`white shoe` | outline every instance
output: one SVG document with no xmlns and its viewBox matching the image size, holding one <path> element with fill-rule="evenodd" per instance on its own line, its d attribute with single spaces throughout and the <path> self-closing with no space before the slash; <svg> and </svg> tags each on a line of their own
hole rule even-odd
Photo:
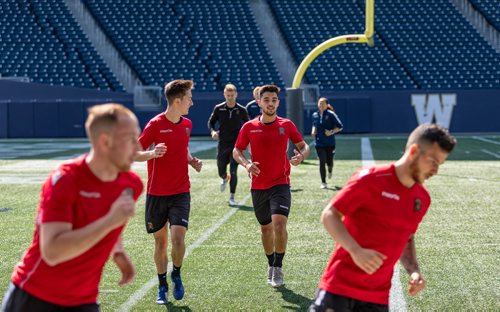
<svg viewBox="0 0 500 312">
<path fill-rule="evenodd" d="M 267 282 L 270 286 L 272 283 L 272 279 L 274 271 L 274 267 L 270 266 L 268 266 Z"/>
<path fill-rule="evenodd" d="M 235 200 L 234 198 L 230 198 L 229 201 L 229 205 L 232 206 L 238 206 L 238 204 Z"/>
<path fill-rule="evenodd" d="M 283 281 L 284 275 L 281 267 L 274 267 L 272 280 L 271 285 L 272 287 L 276 288 L 282 286 L 284 283 L 284 279 Z"/>
<path fill-rule="evenodd" d="M 224 192 L 228 181 L 228 179 L 221 179 L 220 186 L 220 191 L 223 192 Z"/>
<path fill-rule="evenodd" d="M 327 184 L 325 183 L 321 183 L 321 189 L 326 189 L 327 188 Z"/>
</svg>

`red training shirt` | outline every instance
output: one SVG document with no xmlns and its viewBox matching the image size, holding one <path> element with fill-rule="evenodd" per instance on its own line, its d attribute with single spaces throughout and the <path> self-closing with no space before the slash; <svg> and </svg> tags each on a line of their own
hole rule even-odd
<svg viewBox="0 0 500 312">
<path fill-rule="evenodd" d="M 120 227 L 107 234 L 101 241 L 79 256 L 51 267 L 42 259 L 40 251 L 40 224 L 50 222 L 68 222 L 72 224 L 73 229 L 82 228 L 107 214 L 112 204 L 122 193 L 125 188 L 133 188 L 133 196 L 136 201 L 144 189 L 139 175 L 131 171 L 120 173 L 115 181 L 109 182 L 103 182 L 93 174 L 85 161 L 86 154 L 61 165 L 49 175 L 42 187 L 39 206 L 36 215 L 36 224 L 32 243 L 25 253 L 21 261 L 14 269 L 11 280 L 14 284 L 32 295 L 50 303 L 63 306 L 73 306 L 97 302 L 98 288 L 104 266 L 115 246 L 124 227 Z"/>
<path fill-rule="evenodd" d="M 268 189 L 276 185 L 283 184 L 290 184 L 290 165 L 287 153 L 289 139 L 295 144 L 304 141 L 293 122 L 285 118 L 277 117 L 275 121 L 269 124 L 265 124 L 258 118 L 249 121 L 243 125 L 236 142 L 235 147 L 243 152 L 250 143 L 252 162 L 257 162 L 261 173 L 257 176 L 252 176 L 252 189 Z"/>
<path fill-rule="evenodd" d="M 415 233 L 430 204 L 430 197 L 426 189 L 422 184 L 416 183 L 410 188 L 405 187 L 398 179 L 393 164 L 362 169 L 353 175 L 342 190 L 332 199 L 331 203 L 344 217 L 343 223 L 350 234 L 358 243 L 361 247 L 376 250 L 388 257 L 377 271 L 371 275 L 367 274 L 354 263 L 349 253 L 337 243 L 318 287 L 328 292 L 368 302 L 387 305 L 389 297 L 394 266 L 400 257 L 411 235 Z"/>
<path fill-rule="evenodd" d="M 182 116 L 178 123 L 174 123 L 168 120 L 163 112 L 151 119 L 145 127 L 139 139 L 140 143 L 145 150 L 154 144 L 165 143 L 167 150 L 165 154 L 159 158 L 154 158 L 147 161 L 148 173 L 147 193 L 151 195 L 160 196 L 165 196 L 189 192 L 190 188 L 190 184 L 188 172 L 188 148 L 189 140 L 192 129 L 192 121 Z"/>
</svg>

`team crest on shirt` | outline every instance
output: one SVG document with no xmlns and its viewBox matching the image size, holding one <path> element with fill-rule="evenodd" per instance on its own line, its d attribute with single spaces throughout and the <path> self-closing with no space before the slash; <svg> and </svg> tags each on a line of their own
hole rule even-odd
<svg viewBox="0 0 500 312">
<path fill-rule="evenodd" d="M 279 127 L 279 133 L 280 135 L 284 135 L 285 134 L 285 130 L 284 127 Z"/>
<path fill-rule="evenodd" d="M 189 136 L 190 132 L 188 127 L 185 128 L 186 131 L 186 135 Z"/>
<path fill-rule="evenodd" d="M 416 198 L 414 204 L 414 210 L 415 212 L 419 212 L 421 209 L 421 200 L 420 198 Z"/>
</svg>

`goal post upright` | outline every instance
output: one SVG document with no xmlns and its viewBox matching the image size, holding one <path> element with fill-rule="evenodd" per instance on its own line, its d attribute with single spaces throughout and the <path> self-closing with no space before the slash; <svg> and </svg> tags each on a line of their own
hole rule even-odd
<svg viewBox="0 0 500 312">
<path fill-rule="evenodd" d="M 303 133 L 303 130 L 301 126 L 303 123 L 303 108 L 304 106 L 302 89 L 300 87 L 305 73 L 310 64 L 321 54 L 325 51 L 337 45 L 348 43 L 365 43 L 370 47 L 374 47 L 374 42 L 373 38 L 374 34 L 374 0 L 366 0 L 365 17 L 365 30 L 364 34 L 355 34 L 338 36 L 327 40 L 315 47 L 303 60 L 297 69 L 293 80 L 291 88 L 287 88 L 286 93 L 287 118 L 291 119 L 297 125 L 300 132 Z"/>
</svg>

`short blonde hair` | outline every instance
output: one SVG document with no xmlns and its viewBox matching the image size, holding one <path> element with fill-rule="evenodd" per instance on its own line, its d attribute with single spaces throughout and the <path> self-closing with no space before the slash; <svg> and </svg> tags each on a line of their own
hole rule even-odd
<svg viewBox="0 0 500 312">
<path fill-rule="evenodd" d="M 113 133 L 117 126 L 119 121 L 119 117 L 124 115 L 129 117 L 136 118 L 133 112 L 126 107 L 120 104 L 116 103 L 107 103 L 93 106 L 88 108 L 88 115 L 87 119 L 85 123 L 85 128 L 87 136 L 90 139 L 97 137 L 101 132 Z"/>
<path fill-rule="evenodd" d="M 224 90 L 226 92 L 233 91 L 237 91 L 236 86 L 233 84 L 229 84 L 231 83 L 227 84 L 226 83 Z"/>
<path fill-rule="evenodd" d="M 255 87 L 253 91 L 253 95 L 255 99 L 259 99 L 260 97 L 260 86 L 256 86 L 258 87 Z"/>
</svg>

